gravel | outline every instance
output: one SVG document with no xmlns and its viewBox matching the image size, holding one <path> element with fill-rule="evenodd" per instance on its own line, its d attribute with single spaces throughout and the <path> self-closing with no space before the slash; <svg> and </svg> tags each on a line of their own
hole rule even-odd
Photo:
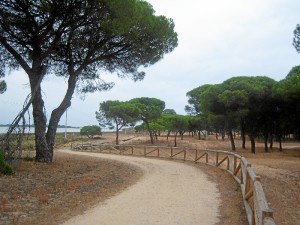
<svg viewBox="0 0 300 225">
<path fill-rule="evenodd" d="M 129 225 L 181 224 L 190 225 L 194 224 L 209 225 L 217 224 L 219 221 L 220 194 L 217 188 L 217 184 L 213 182 L 200 170 L 190 165 L 176 162 L 156 159 L 100 154 L 73 152 L 69 153 L 80 155 L 88 155 L 105 159 L 115 160 L 131 164 L 140 168 L 145 172 L 142 178 L 135 184 L 129 187 L 119 194 L 97 205 L 83 214 L 77 216 L 65 222 L 63 225 L 86 225 L 90 224 L 113 225 Z"/>
</svg>

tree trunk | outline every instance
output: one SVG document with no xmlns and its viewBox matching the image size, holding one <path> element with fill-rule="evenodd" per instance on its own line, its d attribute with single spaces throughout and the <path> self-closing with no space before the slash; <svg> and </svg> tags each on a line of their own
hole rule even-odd
<svg viewBox="0 0 300 225">
<path fill-rule="evenodd" d="M 250 135 L 251 149 L 251 153 L 255 154 L 256 151 L 255 146 L 255 139 L 254 135 Z"/>
<path fill-rule="evenodd" d="M 177 132 L 175 132 L 174 145 L 174 147 L 177 147 Z"/>
<path fill-rule="evenodd" d="M 268 134 L 267 134 L 265 135 L 264 136 L 264 148 L 266 153 L 269 152 L 268 143 Z"/>
<path fill-rule="evenodd" d="M 117 122 L 116 125 L 116 145 L 119 145 L 119 128 Z"/>
<path fill-rule="evenodd" d="M 223 128 L 222 133 L 222 141 L 226 140 L 225 139 L 225 130 Z"/>
<path fill-rule="evenodd" d="M 242 135 L 241 133 L 242 143 L 242 149 L 246 149 L 246 137 L 244 133 Z"/>
<path fill-rule="evenodd" d="M 273 149 L 273 134 L 270 134 L 269 141 L 270 141 L 270 145 L 269 148 L 272 149 Z"/>
<path fill-rule="evenodd" d="M 229 136 L 231 144 L 232 151 L 236 151 L 235 143 L 234 140 L 232 130 L 229 130 Z"/>
<path fill-rule="evenodd" d="M 282 152 L 282 138 L 280 137 L 278 138 L 279 146 L 279 151 Z"/>
<path fill-rule="evenodd" d="M 246 149 L 246 142 L 245 129 L 243 121 L 241 123 L 241 131 L 242 145 L 242 149 Z"/>
<path fill-rule="evenodd" d="M 168 140 L 170 135 L 170 131 L 168 131 L 167 134 L 167 140 Z"/>
</svg>

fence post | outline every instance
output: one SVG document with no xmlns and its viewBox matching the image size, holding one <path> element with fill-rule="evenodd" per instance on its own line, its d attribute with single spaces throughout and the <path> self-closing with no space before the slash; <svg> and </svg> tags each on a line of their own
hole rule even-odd
<svg viewBox="0 0 300 225">
<path fill-rule="evenodd" d="M 234 174 L 237 168 L 237 158 L 234 154 L 234 165 L 233 172 Z"/>
</svg>

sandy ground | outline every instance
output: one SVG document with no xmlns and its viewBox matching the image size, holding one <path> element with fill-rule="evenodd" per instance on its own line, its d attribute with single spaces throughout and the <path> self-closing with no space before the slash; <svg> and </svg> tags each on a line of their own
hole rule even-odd
<svg viewBox="0 0 300 225">
<path fill-rule="evenodd" d="M 192 166 L 185 164 L 175 162 L 156 159 L 142 158 L 114 155 L 99 154 L 76 152 L 68 152 L 72 154 L 89 155 L 96 157 L 121 161 L 140 167 L 144 172 L 144 176 L 135 184 L 131 186 L 119 194 L 96 206 L 82 214 L 75 217 L 67 221 L 62 225 L 93 225 L 97 224 L 106 225 L 132 225 L 137 224 L 139 225 L 158 224 L 162 225 L 167 224 L 182 224 L 189 225 L 193 224 L 212 225 L 219 222 L 219 207 L 221 203 L 217 185 L 208 179 L 204 173 Z"/>
<path fill-rule="evenodd" d="M 138 166 L 131 164 L 125 164 L 120 161 L 71 154 L 55 151 L 54 163 L 50 164 L 43 164 L 28 160 L 23 160 L 13 176 L 0 176 L 0 225 L 58 225 L 102 203 L 107 205 L 107 201 L 120 193 L 140 181 L 144 173 Z M 285 142 L 284 146 L 285 150 L 280 153 L 276 147 L 268 153 L 264 153 L 263 144 L 257 142 L 257 154 L 250 154 L 249 145 L 246 150 L 238 149 L 238 154 L 245 156 L 252 165 L 255 173 L 261 177 L 263 187 L 269 204 L 274 211 L 274 217 L 276 224 L 289 225 L 298 224 L 300 216 L 300 175 L 299 171 L 300 159 L 300 144 Z M 220 193 L 219 221 L 216 225 L 247 225 L 246 215 L 239 185 L 235 181 L 226 171 L 199 163 L 176 161 L 176 163 L 187 164 L 204 173 L 210 181 L 217 184 L 217 188 Z M 178 140 L 178 144 L 188 148 L 204 148 L 226 150 L 230 150 L 230 141 L 215 140 L 214 135 L 205 140 L 199 140 L 185 135 L 184 140 Z M 147 144 L 149 137 L 137 137 L 129 141 L 132 144 Z M 173 146 L 173 139 L 166 141 L 166 137 L 160 137 L 156 145 L 164 145 Z M 164 213 L 164 217 L 174 217 L 179 213 Z M 114 133 L 109 137 L 102 137 L 103 140 L 114 140 Z M 196 224 L 201 224 L 204 217 L 200 214 Z M 182 192 L 191 192 L 190 186 Z M 242 144 L 236 140 L 237 148 Z M 150 197 L 156 198 L 157 192 Z M 134 209 L 130 213 L 134 212 L 140 209 Z M 115 215 L 115 211 L 109 214 Z"/>
</svg>

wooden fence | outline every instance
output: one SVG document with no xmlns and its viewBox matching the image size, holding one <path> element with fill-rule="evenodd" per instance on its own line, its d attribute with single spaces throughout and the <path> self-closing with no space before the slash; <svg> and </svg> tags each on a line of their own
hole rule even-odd
<svg viewBox="0 0 300 225">
<path fill-rule="evenodd" d="M 91 144 L 85 144 L 72 146 L 73 150 L 87 151 L 103 153 L 126 155 L 150 157 L 173 159 L 179 160 L 190 161 L 197 163 L 204 163 L 228 171 L 240 185 L 249 224 L 250 225 L 275 225 L 275 222 L 273 218 L 273 211 L 270 209 L 267 201 L 260 181 L 260 177 L 256 175 L 251 167 L 251 164 L 243 157 L 232 152 L 204 149 L 193 149 L 159 146 L 149 146 L 127 145 L 107 145 L 107 143 L 101 143 L 95 144 L 89 143 Z"/>
</svg>

